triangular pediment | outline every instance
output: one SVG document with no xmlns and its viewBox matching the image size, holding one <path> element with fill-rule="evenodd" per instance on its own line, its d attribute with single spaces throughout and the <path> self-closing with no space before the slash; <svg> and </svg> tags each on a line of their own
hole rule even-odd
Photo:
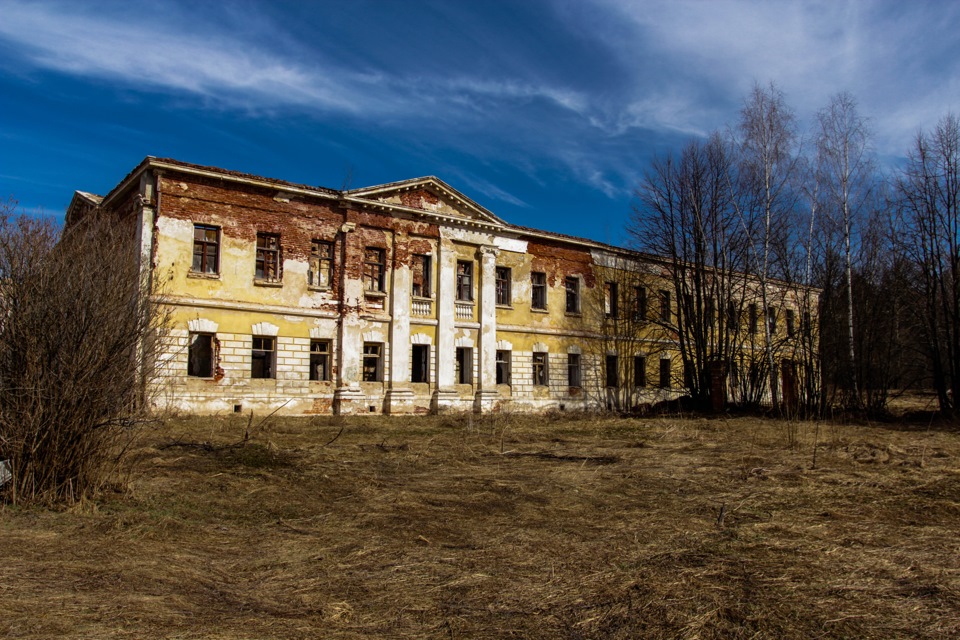
<svg viewBox="0 0 960 640">
<path fill-rule="evenodd" d="M 491 212 L 467 197 L 438 178 L 430 176 L 347 191 L 345 195 L 351 200 L 399 209 L 430 213 L 451 218 L 497 225 L 507 224 Z"/>
</svg>

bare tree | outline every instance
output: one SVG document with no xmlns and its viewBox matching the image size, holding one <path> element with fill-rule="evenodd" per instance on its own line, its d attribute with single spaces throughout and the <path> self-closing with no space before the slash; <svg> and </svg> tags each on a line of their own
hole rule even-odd
<svg viewBox="0 0 960 640">
<path fill-rule="evenodd" d="M 947 114 L 930 134 L 918 133 L 904 169 L 896 183 L 903 214 L 905 251 L 915 266 L 923 301 L 920 324 L 941 412 L 950 415 L 957 414 L 957 400 L 960 396 L 960 121 L 954 114 Z"/>
<path fill-rule="evenodd" d="M 860 406 L 862 402 L 857 375 L 857 357 L 855 347 L 853 274 L 853 238 L 855 227 L 870 196 L 874 174 L 869 148 L 870 135 L 866 119 L 859 115 L 856 101 L 850 93 L 842 92 L 833 97 L 829 105 L 818 113 L 817 153 L 819 173 L 818 180 L 825 193 L 828 211 L 841 233 L 844 261 L 846 304 L 846 324 L 849 388 L 848 402 Z"/>
<path fill-rule="evenodd" d="M 90 217 L 63 231 L 51 221 L 16 214 L 11 202 L 0 213 L 0 319 L 0 459 L 10 459 L 13 478 L 4 489 L 10 501 L 73 501 L 93 493 L 108 478 L 132 433 L 131 428 L 144 417 L 143 376 L 150 375 L 151 339 L 164 317 L 141 276 L 138 253 L 134 248 L 132 227 L 116 220 Z"/>
</svg>

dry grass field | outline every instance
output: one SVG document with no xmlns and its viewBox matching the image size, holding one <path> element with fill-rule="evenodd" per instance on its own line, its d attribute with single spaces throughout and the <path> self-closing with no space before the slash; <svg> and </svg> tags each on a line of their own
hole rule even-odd
<svg viewBox="0 0 960 640">
<path fill-rule="evenodd" d="M 321 418 L 256 420 L 245 444 L 246 416 L 171 421 L 144 434 L 128 475 L 104 496 L 68 510 L 4 507 L 0 513 L 0 638 L 935 638 L 960 637 L 960 431 L 931 424 L 848 425 L 774 422 L 753 418 L 596 418 L 561 414 L 542 417 Z"/>
</svg>

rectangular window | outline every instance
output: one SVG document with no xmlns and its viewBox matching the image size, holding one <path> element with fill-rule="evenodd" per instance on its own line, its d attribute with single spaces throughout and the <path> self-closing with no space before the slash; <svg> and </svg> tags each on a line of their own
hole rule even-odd
<svg viewBox="0 0 960 640">
<path fill-rule="evenodd" d="M 644 387 L 647 385 L 646 376 L 646 358 L 643 356 L 634 356 L 634 368 L 633 375 L 635 387 Z"/>
<path fill-rule="evenodd" d="M 704 313 L 705 319 L 707 326 L 712 326 L 715 321 L 715 313 L 716 315 L 714 297 L 706 297 L 704 301 Z"/>
<path fill-rule="evenodd" d="M 617 283 L 611 282 L 606 282 L 604 288 L 604 311 L 607 318 L 616 318 L 618 314 L 617 304 L 618 300 L 618 290 Z"/>
<path fill-rule="evenodd" d="M 471 347 L 458 347 L 456 350 L 456 377 L 458 384 L 472 384 L 473 380 L 473 365 L 472 361 L 473 351 Z"/>
<path fill-rule="evenodd" d="M 660 290 L 659 294 L 660 300 L 660 313 L 659 315 L 660 321 L 668 323 L 672 321 L 671 304 L 671 298 L 669 290 Z"/>
<path fill-rule="evenodd" d="M 496 305 L 509 306 L 512 304 L 511 288 L 511 269 L 506 267 L 495 267 L 495 273 L 496 295 Z"/>
<path fill-rule="evenodd" d="M 362 366 L 362 382 L 382 382 L 383 378 L 383 347 L 382 343 L 364 343 L 363 347 Z"/>
<path fill-rule="evenodd" d="M 606 387 L 611 388 L 615 388 L 619 387 L 618 362 L 618 357 L 615 355 L 608 354 L 605 361 Z"/>
<path fill-rule="evenodd" d="M 469 261 L 457 261 L 456 296 L 458 301 L 473 301 L 473 262 Z"/>
<path fill-rule="evenodd" d="M 535 309 L 545 310 L 547 307 L 547 297 L 546 274 L 542 272 L 531 272 L 532 294 L 532 308 Z"/>
<path fill-rule="evenodd" d="M 793 337 L 795 333 L 795 312 L 791 309 L 785 311 L 786 327 L 787 337 Z"/>
<path fill-rule="evenodd" d="M 671 361 L 668 359 L 661 359 L 659 362 L 659 386 L 662 388 L 672 388 L 671 375 Z"/>
<path fill-rule="evenodd" d="M 734 332 L 739 331 L 740 325 L 740 310 L 733 301 L 728 301 L 727 308 L 727 330 Z"/>
<path fill-rule="evenodd" d="M 411 294 L 416 297 L 432 298 L 431 273 L 432 260 L 430 255 L 425 255 L 419 254 L 413 256 L 413 261 L 411 270 L 412 282 L 412 287 Z"/>
<path fill-rule="evenodd" d="M 532 362 L 533 384 L 539 386 L 544 386 L 548 385 L 548 354 L 545 352 L 533 352 L 532 357 Z"/>
<path fill-rule="evenodd" d="M 812 334 L 812 317 L 810 311 L 804 311 L 802 317 L 802 329 L 804 337 L 809 338 Z"/>
<path fill-rule="evenodd" d="M 646 288 L 641 286 L 636 286 L 634 289 L 634 321 L 645 321 L 647 317 L 647 301 Z"/>
<path fill-rule="evenodd" d="M 386 267 L 385 258 L 385 250 L 381 248 L 367 247 L 364 251 L 363 279 L 364 285 L 364 289 L 369 292 L 385 292 L 385 271 Z"/>
<path fill-rule="evenodd" d="M 327 340 L 312 340 L 310 344 L 310 362 L 309 379 L 312 381 L 331 381 L 331 342 Z"/>
<path fill-rule="evenodd" d="M 254 336 L 252 340 L 251 365 L 251 377 L 257 379 L 266 379 L 275 378 L 275 369 L 276 339 L 273 337 L 268 337 Z"/>
<path fill-rule="evenodd" d="M 280 280 L 280 239 L 278 235 L 274 234 L 258 233 L 256 243 L 255 278 L 263 281 L 275 282 Z"/>
<path fill-rule="evenodd" d="M 566 313 L 580 313 L 580 281 L 578 277 L 570 276 L 565 279 L 566 299 Z"/>
<path fill-rule="evenodd" d="M 213 377 L 214 373 L 214 337 L 210 334 L 190 334 L 189 340 L 188 357 L 188 376 L 197 377 Z"/>
<path fill-rule="evenodd" d="M 581 358 L 580 354 L 574 354 L 570 353 L 567 358 L 568 380 L 568 386 L 574 388 L 580 388 L 582 384 L 581 367 Z"/>
<path fill-rule="evenodd" d="M 777 330 L 777 315 L 778 311 L 776 307 L 767 307 L 767 318 L 769 331 L 771 335 L 775 335 Z"/>
<path fill-rule="evenodd" d="M 191 268 L 192 272 L 208 274 L 219 274 L 219 255 L 220 233 L 219 227 L 203 225 L 194 225 L 193 259 Z"/>
<path fill-rule="evenodd" d="M 756 334 L 757 332 L 758 325 L 757 308 L 757 304 L 748 304 L 748 332 L 751 334 Z"/>
<path fill-rule="evenodd" d="M 416 383 L 429 383 L 429 345 L 412 345 L 411 354 L 411 382 Z"/>
<path fill-rule="evenodd" d="M 511 351 L 498 350 L 496 353 L 496 384 L 511 384 Z"/>
<path fill-rule="evenodd" d="M 313 287 L 324 288 L 328 288 L 332 286 L 333 276 L 333 266 L 334 262 L 333 257 L 334 246 L 332 242 L 313 240 L 311 243 L 311 250 L 308 275 L 308 285 Z"/>
</svg>

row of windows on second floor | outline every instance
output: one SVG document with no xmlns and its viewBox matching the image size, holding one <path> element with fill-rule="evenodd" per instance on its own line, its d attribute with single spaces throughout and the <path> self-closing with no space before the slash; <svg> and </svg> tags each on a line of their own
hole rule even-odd
<svg viewBox="0 0 960 640">
<path fill-rule="evenodd" d="M 672 304 L 670 291 L 664 288 L 656 291 L 655 309 L 648 301 L 650 295 L 646 286 L 631 286 L 629 294 L 620 291 L 620 282 L 605 282 L 603 290 L 603 315 L 609 319 L 627 318 L 640 321 L 655 321 L 671 325 L 676 319 L 677 311 Z M 415 254 L 411 256 L 411 308 L 413 315 L 428 316 L 433 314 L 434 282 L 433 255 Z M 193 258 L 191 268 L 192 273 L 215 276 L 220 274 L 221 228 L 214 226 L 196 224 L 194 228 Z M 257 233 L 253 278 L 256 283 L 282 284 L 282 255 L 280 234 Z M 311 243 L 307 284 L 310 289 L 327 290 L 333 286 L 335 270 L 335 244 L 332 240 L 314 239 Z M 386 248 L 366 246 L 363 251 L 362 279 L 365 292 L 376 297 L 386 295 L 388 275 Z M 474 317 L 473 305 L 476 294 L 476 262 L 472 260 L 457 260 L 455 287 L 457 319 L 469 320 Z M 580 275 L 566 275 L 561 292 L 563 309 L 567 315 L 580 315 L 583 304 L 583 280 Z M 529 308 L 534 312 L 549 312 L 551 302 L 546 272 L 531 271 Z M 511 267 L 495 266 L 495 304 L 501 308 L 512 308 L 514 301 L 513 275 Z M 746 308 L 746 331 L 751 334 L 758 334 L 758 306 L 750 303 Z M 731 303 L 727 308 L 726 327 L 739 330 L 741 325 L 741 309 Z M 796 332 L 795 310 L 785 309 L 783 313 L 786 335 L 791 338 Z M 777 307 L 769 306 L 766 315 L 771 334 L 777 334 L 780 312 Z M 702 311 L 708 323 L 714 323 L 716 315 L 713 298 L 705 298 Z M 811 325 L 810 313 L 803 313 L 802 328 L 808 333 Z M 630 312 L 623 317 L 620 307 L 625 304 Z"/>
<path fill-rule="evenodd" d="M 515 366 L 513 352 L 509 350 L 496 350 L 496 385 L 524 385 L 533 387 L 566 386 L 572 389 L 581 389 L 585 384 L 584 362 L 580 353 L 550 354 L 545 351 L 533 351 L 521 366 Z M 641 355 L 632 356 L 630 371 L 623 371 L 618 356 L 608 354 L 604 360 L 602 384 L 608 388 L 627 386 L 637 388 L 652 386 L 671 389 L 674 385 L 673 370 L 670 358 L 659 358 L 658 377 L 654 386 L 648 368 L 648 357 Z M 187 371 L 188 377 L 213 378 L 217 372 L 218 343 L 214 334 L 194 333 L 189 336 Z M 307 380 L 314 382 L 333 382 L 332 340 L 311 340 L 308 359 L 296 353 L 285 359 L 307 369 Z M 252 336 L 248 375 L 252 379 L 272 379 L 277 377 L 278 347 L 277 339 L 272 336 Z M 385 356 L 383 343 L 365 341 L 362 352 L 361 381 L 366 382 L 385 382 Z M 410 346 L 410 383 L 433 383 L 431 360 L 435 355 L 431 345 L 415 344 Z M 454 383 L 464 385 L 473 385 L 477 374 L 474 364 L 475 349 L 471 347 L 456 347 L 454 354 Z"/>
</svg>

